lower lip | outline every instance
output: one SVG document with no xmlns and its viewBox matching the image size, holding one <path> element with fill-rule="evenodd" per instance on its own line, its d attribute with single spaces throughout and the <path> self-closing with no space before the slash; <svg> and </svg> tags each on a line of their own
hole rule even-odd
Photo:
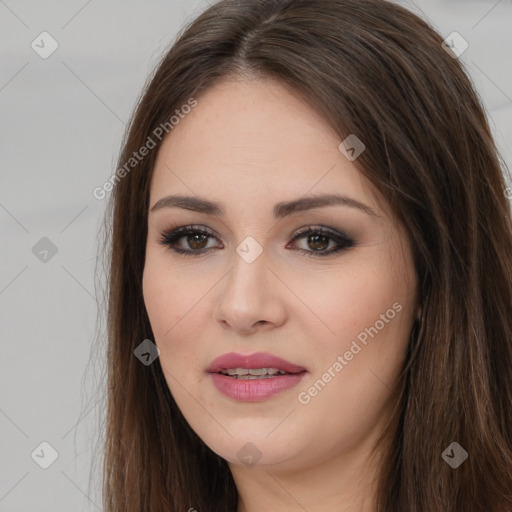
<svg viewBox="0 0 512 512">
<path fill-rule="evenodd" d="M 212 373 L 210 374 L 216 387 L 222 394 L 239 401 L 253 402 L 254 401 L 261 401 L 266 399 L 290 388 L 298 384 L 306 372 L 300 372 L 302 373 L 281 375 L 270 378 L 252 379 L 248 380 L 232 378 L 218 373 Z"/>
</svg>

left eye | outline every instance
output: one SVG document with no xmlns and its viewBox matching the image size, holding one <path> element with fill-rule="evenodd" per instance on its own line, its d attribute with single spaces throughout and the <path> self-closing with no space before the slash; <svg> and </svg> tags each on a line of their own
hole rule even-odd
<svg viewBox="0 0 512 512">
<path fill-rule="evenodd" d="M 343 250 L 353 246 L 355 242 L 347 235 L 322 226 L 302 228 L 292 238 L 291 242 L 295 242 L 304 238 L 307 246 L 312 250 L 301 248 L 296 249 L 307 256 L 322 256 L 332 254 Z M 176 253 L 185 255 L 198 256 L 203 254 L 214 247 L 207 247 L 208 241 L 212 239 L 217 239 L 216 235 L 201 226 L 185 226 L 161 233 L 160 243 L 168 247 Z M 189 248 L 183 247 L 184 242 Z M 334 247 L 331 245 L 334 241 Z"/>
<path fill-rule="evenodd" d="M 311 250 L 301 248 L 297 249 L 302 253 L 308 256 L 325 256 L 342 251 L 354 246 L 354 241 L 346 234 L 321 226 L 316 227 L 309 227 L 300 229 L 292 238 L 292 242 L 305 238 L 306 245 L 313 250 Z M 329 250 L 327 250 L 332 242 L 334 247 L 331 246 Z"/>
</svg>

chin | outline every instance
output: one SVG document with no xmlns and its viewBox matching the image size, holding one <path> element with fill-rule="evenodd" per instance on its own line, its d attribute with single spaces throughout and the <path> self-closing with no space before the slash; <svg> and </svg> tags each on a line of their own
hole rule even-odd
<svg viewBox="0 0 512 512">
<path fill-rule="evenodd" d="M 290 436 L 284 431 L 279 435 L 271 430 L 278 424 L 273 422 L 273 427 L 264 426 L 241 428 L 235 429 L 226 424 L 226 427 L 233 437 L 224 431 L 221 437 L 210 430 L 204 436 L 199 432 L 200 437 L 211 450 L 231 464 L 236 464 L 248 467 L 261 467 L 280 466 L 284 469 L 287 465 L 292 463 L 302 450 L 299 446 L 301 440 L 295 440 L 292 446 L 290 442 Z"/>
</svg>

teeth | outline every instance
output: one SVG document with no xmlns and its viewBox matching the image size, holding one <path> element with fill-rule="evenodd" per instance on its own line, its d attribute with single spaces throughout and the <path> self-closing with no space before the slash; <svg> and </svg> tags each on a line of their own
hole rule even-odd
<svg viewBox="0 0 512 512">
<path fill-rule="evenodd" d="M 249 369 L 249 374 L 251 375 L 255 375 L 259 376 L 267 374 L 272 375 L 273 375 L 277 374 L 278 370 L 277 369 L 269 368 L 263 368 L 261 369 Z"/>
<path fill-rule="evenodd" d="M 229 375 L 247 375 L 249 374 L 249 370 L 247 369 L 235 368 L 237 369 L 229 369 L 225 372 Z"/>
<path fill-rule="evenodd" d="M 277 375 L 281 375 L 287 372 L 274 368 L 245 369 L 243 368 L 236 368 L 232 369 L 221 370 L 220 373 L 234 377 L 244 379 L 268 378 Z"/>
</svg>

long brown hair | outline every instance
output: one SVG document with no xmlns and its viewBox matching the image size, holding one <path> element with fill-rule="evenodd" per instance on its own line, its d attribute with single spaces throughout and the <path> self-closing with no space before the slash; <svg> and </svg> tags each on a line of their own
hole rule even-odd
<svg viewBox="0 0 512 512">
<path fill-rule="evenodd" d="M 161 140 L 154 136 L 155 130 L 169 121 L 174 112 L 212 86 L 220 78 L 232 74 L 279 79 L 303 96 L 335 129 L 341 140 L 355 133 L 367 147 L 354 164 L 383 194 L 412 241 L 423 316 L 412 332 L 407 359 L 397 384 L 396 418 L 389 426 L 391 448 L 382 461 L 376 512 L 503 512 L 512 506 L 512 220 L 503 173 L 506 169 L 494 144 L 481 103 L 460 61 L 442 47 L 442 38 L 424 21 L 404 8 L 384 0 L 222 0 L 207 9 L 182 31 L 146 85 L 127 131 L 118 163 L 119 170 L 111 199 L 108 300 L 108 387 L 103 492 L 105 512 L 237 511 L 237 491 L 226 461 L 212 452 L 190 428 L 169 392 L 159 359 L 147 367 L 134 356 L 134 349 L 145 339 L 154 339 L 143 301 L 142 288 L 150 179 Z M 441 458 L 442 452 L 455 441 L 468 452 L 468 459 L 455 470 Z M 145 157 L 126 165 L 151 136 L 156 146 Z"/>
</svg>

